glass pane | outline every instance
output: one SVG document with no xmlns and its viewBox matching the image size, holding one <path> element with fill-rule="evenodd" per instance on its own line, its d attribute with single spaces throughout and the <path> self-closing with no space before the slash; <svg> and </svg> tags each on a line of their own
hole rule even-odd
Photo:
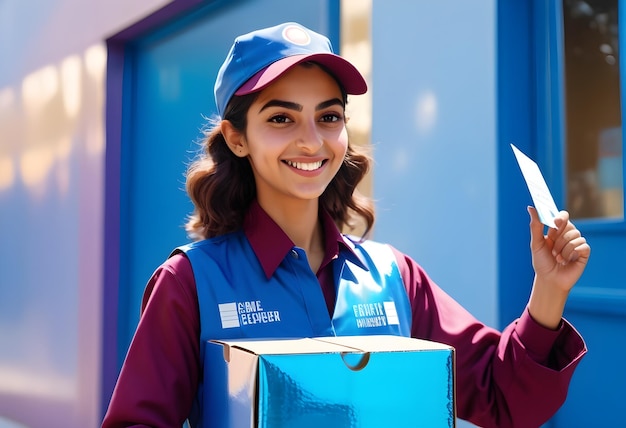
<svg viewBox="0 0 626 428">
<path fill-rule="evenodd" d="M 565 73 L 566 139 L 567 164 L 566 168 L 567 208 L 573 218 L 623 218 L 622 143 L 620 92 L 620 77 L 618 41 L 618 0 L 563 0 Z"/>
</svg>

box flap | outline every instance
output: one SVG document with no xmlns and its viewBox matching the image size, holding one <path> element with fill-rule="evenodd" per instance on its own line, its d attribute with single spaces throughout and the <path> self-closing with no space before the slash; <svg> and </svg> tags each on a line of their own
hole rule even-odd
<svg viewBox="0 0 626 428">
<path fill-rule="evenodd" d="M 451 346 L 435 342 L 399 336 L 385 335 L 374 335 L 372 336 L 346 336 L 291 339 L 273 339 L 269 340 L 253 339 L 227 340 L 211 340 L 213 342 L 243 350 L 259 355 L 279 355 L 325 353 L 358 352 L 390 352 L 413 351 L 452 350 Z"/>
<path fill-rule="evenodd" d="M 300 339 L 279 339 L 263 340 L 259 339 L 245 340 L 212 340 L 211 342 L 219 343 L 225 346 L 244 350 L 259 355 L 277 355 L 325 353 L 336 353 L 350 351 L 354 351 L 346 346 L 339 344 L 318 340 L 311 338 L 302 338 Z"/>
<path fill-rule="evenodd" d="M 390 352 L 413 351 L 452 350 L 451 346 L 436 342 L 400 336 L 386 335 L 372 335 L 370 336 L 345 336 L 314 338 L 317 340 L 344 346 L 366 352 Z"/>
</svg>

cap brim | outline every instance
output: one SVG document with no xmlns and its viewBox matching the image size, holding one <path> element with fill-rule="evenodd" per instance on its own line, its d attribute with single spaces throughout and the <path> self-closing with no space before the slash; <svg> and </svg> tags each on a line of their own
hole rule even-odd
<svg viewBox="0 0 626 428">
<path fill-rule="evenodd" d="M 343 58 L 337 55 L 329 53 L 320 53 L 316 54 L 310 54 L 296 55 L 283 58 L 269 65 L 258 72 L 241 86 L 234 94 L 240 96 L 259 91 L 263 89 L 291 68 L 300 63 L 309 61 L 323 65 L 340 83 L 347 94 L 356 95 L 364 94 L 367 90 L 367 83 L 359 71 L 349 62 Z"/>
</svg>

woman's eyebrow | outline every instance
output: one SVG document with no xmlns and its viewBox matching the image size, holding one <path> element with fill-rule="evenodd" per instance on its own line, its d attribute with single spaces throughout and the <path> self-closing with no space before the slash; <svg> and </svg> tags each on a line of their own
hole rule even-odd
<svg viewBox="0 0 626 428">
<path fill-rule="evenodd" d="M 268 108 L 273 107 L 281 107 L 286 109 L 293 110 L 300 112 L 303 110 L 303 106 L 297 103 L 283 100 L 274 99 L 269 101 L 260 108 L 259 113 Z M 334 105 L 338 105 L 344 108 L 344 103 L 338 98 L 334 98 L 329 100 L 322 102 L 317 105 L 315 109 L 317 111 L 322 110 Z"/>
<path fill-rule="evenodd" d="M 278 100 L 271 100 L 264 104 L 263 106 L 259 111 L 259 113 L 266 109 L 266 108 L 273 107 L 280 107 L 292 110 L 301 111 L 302 111 L 303 107 L 302 105 L 293 102 Z"/>
<path fill-rule="evenodd" d="M 342 107 L 343 109 L 344 105 L 344 104 L 341 100 L 337 98 L 333 98 L 333 99 L 328 100 L 321 103 L 316 106 L 316 111 L 322 110 L 334 105 L 338 105 Z"/>
</svg>

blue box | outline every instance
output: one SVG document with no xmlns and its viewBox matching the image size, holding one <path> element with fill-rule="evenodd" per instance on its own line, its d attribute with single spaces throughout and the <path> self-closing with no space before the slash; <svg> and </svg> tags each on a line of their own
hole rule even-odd
<svg viewBox="0 0 626 428">
<path fill-rule="evenodd" d="M 454 374 L 454 348 L 434 342 L 396 336 L 350 336 L 295 339 L 263 340 L 216 340 L 207 342 L 205 358 L 204 418 L 211 421 L 210 427 L 227 428 L 310 428 L 454 427 L 456 422 Z"/>
</svg>

